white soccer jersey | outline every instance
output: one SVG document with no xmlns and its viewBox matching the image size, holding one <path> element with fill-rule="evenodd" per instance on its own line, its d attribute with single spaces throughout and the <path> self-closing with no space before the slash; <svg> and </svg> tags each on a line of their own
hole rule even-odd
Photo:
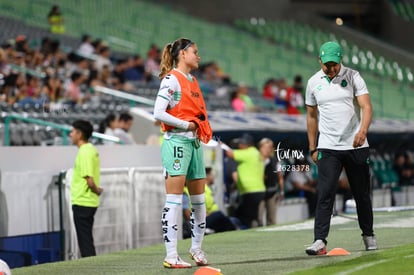
<svg viewBox="0 0 414 275">
<path fill-rule="evenodd" d="M 356 99 L 357 96 L 369 93 L 364 80 L 357 71 L 344 66 L 341 63 L 341 68 L 339 73 L 331 82 L 322 70 L 314 74 L 308 81 L 306 91 L 306 105 L 313 106 L 317 105 L 319 113 L 319 131 L 318 148 L 332 149 L 337 150 L 348 150 L 353 149 L 353 140 L 361 125 L 361 111 Z M 361 147 L 368 147 L 367 139 Z"/>
</svg>

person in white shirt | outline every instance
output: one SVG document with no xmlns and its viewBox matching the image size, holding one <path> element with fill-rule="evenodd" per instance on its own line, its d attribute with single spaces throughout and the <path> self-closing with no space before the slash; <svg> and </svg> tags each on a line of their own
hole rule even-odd
<svg viewBox="0 0 414 275">
<path fill-rule="evenodd" d="M 84 56 L 92 56 L 95 52 L 95 50 L 92 44 L 92 41 L 90 36 L 85 34 L 85 35 L 82 36 L 82 42 L 77 51 L 80 54 Z"/>
<path fill-rule="evenodd" d="M 322 255 L 327 253 L 326 247 L 334 201 L 340 175 L 343 168 L 345 169 L 357 207 L 358 220 L 366 250 L 377 250 L 377 244 L 373 229 L 373 215 L 371 197 L 371 190 L 369 166 L 369 147 L 367 139 L 367 134 L 372 118 L 372 107 L 368 90 L 364 81 L 359 72 L 341 64 L 343 49 L 337 42 L 329 41 L 322 45 L 319 52 L 319 61 L 321 69 L 312 76 L 308 81 L 306 89 L 307 129 L 309 145 L 309 150 L 313 160 L 318 165 L 318 197 L 315 216 L 314 233 L 314 243 L 305 250 L 308 255 Z"/>
<path fill-rule="evenodd" d="M 121 113 L 118 120 L 118 127 L 114 129 L 113 133 L 116 137 L 120 138 L 121 144 L 127 145 L 136 144 L 135 140 L 129 132 L 129 131 L 132 126 L 133 121 L 133 117 L 130 114 L 126 113 Z"/>
<path fill-rule="evenodd" d="M 99 127 L 99 132 L 110 136 L 116 136 L 115 134 L 115 130 L 118 126 L 118 120 L 115 114 L 111 113 L 110 112 L 100 124 Z M 108 140 L 104 140 L 103 143 L 105 145 L 112 145 L 116 144 L 116 142 Z"/>
</svg>

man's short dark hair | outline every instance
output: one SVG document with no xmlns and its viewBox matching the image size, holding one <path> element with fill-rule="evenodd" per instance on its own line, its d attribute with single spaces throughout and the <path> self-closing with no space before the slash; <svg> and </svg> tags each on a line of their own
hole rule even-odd
<svg viewBox="0 0 414 275">
<path fill-rule="evenodd" d="M 126 122 L 131 120 L 134 118 L 128 113 L 121 113 L 119 117 L 119 120 L 122 121 Z"/>
<path fill-rule="evenodd" d="M 71 77 L 70 77 L 72 81 L 75 81 L 79 79 L 82 75 L 80 72 L 76 71 L 74 71 L 71 75 Z"/>
<path fill-rule="evenodd" d="M 88 141 L 90 137 L 91 137 L 93 132 L 93 128 L 92 124 L 88 121 L 84 120 L 76 120 L 72 125 L 73 128 L 81 132 L 83 140 Z"/>
<path fill-rule="evenodd" d="M 83 42 L 84 42 L 90 39 L 91 37 L 91 36 L 87 34 L 83 34 L 81 40 Z"/>
</svg>

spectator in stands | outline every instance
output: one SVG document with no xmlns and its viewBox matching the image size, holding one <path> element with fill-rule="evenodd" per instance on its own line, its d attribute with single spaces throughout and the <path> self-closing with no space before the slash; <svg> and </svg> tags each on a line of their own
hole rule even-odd
<svg viewBox="0 0 414 275">
<path fill-rule="evenodd" d="M 41 83 L 39 78 L 32 76 L 29 75 L 27 78 L 27 85 L 24 85 L 26 86 L 20 88 L 19 99 L 17 103 L 22 106 L 32 106 L 37 104 L 40 105 L 47 99 L 41 97 Z"/>
<path fill-rule="evenodd" d="M 42 52 L 38 51 L 33 51 L 31 54 L 31 56 L 27 58 L 28 60 L 27 64 L 31 67 L 37 72 L 41 71 L 44 67 L 45 66 L 44 59 L 45 61 L 44 55 Z"/>
<path fill-rule="evenodd" d="M 308 211 L 310 217 L 314 217 L 315 213 L 317 196 L 316 180 L 313 179 L 311 171 L 307 171 L 307 167 L 309 167 L 309 163 L 304 159 L 296 159 L 292 167 L 297 167 L 297 169 L 288 169 L 291 170 L 286 177 L 285 188 L 287 197 L 305 197 L 308 205 Z"/>
<path fill-rule="evenodd" d="M 247 134 L 243 134 L 237 141 L 238 145 L 238 149 L 233 150 L 226 146 L 224 147 L 226 156 L 233 159 L 238 163 L 237 170 L 238 179 L 237 186 L 239 194 L 239 199 L 238 208 L 236 209 L 235 216 L 240 220 L 242 227 L 246 228 L 257 227 L 258 225 L 258 220 L 259 206 L 265 195 L 264 172 L 263 162 L 259 151 L 254 145 L 254 141 L 251 135 Z"/>
<path fill-rule="evenodd" d="M 143 58 L 139 55 L 135 55 L 133 56 L 128 58 L 127 65 L 125 70 L 123 74 L 125 81 L 138 82 L 142 82 L 146 79 L 144 62 Z"/>
<path fill-rule="evenodd" d="M 287 86 L 286 79 L 282 77 L 276 80 L 277 90 L 276 96 L 275 98 L 275 102 L 277 110 L 280 113 L 286 113 L 287 109 Z"/>
<path fill-rule="evenodd" d="M 147 56 L 154 56 L 158 54 L 161 50 L 159 47 L 156 43 L 151 43 L 150 47 L 147 52 Z"/>
<path fill-rule="evenodd" d="M 262 94 L 263 98 L 269 101 L 274 102 L 275 102 L 276 97 L 278 90 L 277 83 L 275 78 L 271 78 L 267 80 L 266 81 L 264 85 Z"/>
<path fill-rule="evenodd" d="M 48 14 L 47 17 L 48 22 L 50 26 L 50 32 L 53 34 L 61 34 L 65 33 L 65 31 L 63 15 L 58 5 L 53 5 Z"/>
<path fill-rule="evenodd" d="M 101 48 L 105 47 L 105 45 L 102 39 L 98 38 L 97 38 L 91 42 L 91 43 L 94 48 L 94 53 L 97 54 L 100 52 Z"/>
<path fill-rule="evenodd" d="M 0 72 L 6 76 L 10 74 L 10 64 L 13 57 L 14 50 L 12 45 L 9 43 L 3 43 L 1 46 L 0 50 L 2 53 L 2 55 L 0 61 Z"/>
<path fill-rule="evenodd" d="M 121 113 L 118 120 L 118 126 L 114 131 L 114 135 L 120 139 L 122 143 L 123 144 L 127 145 L 136 144 L 135 140 L 129 132 L 129 131 L 132 126 L 133 121 L 133 117 L 128 113 Z"/>
<path fill-rule="evenodd" d="M 341 63 L 343 50 L 338 43 L 330 41 L 321 45 L 319 53 L 319 61 L 321 69 L 309 79 L 306 90 L 307 128 L 309 144 L 309 150 L 313 160 L 318 166 L 318 198 L 315 219 L 314 243 L 305 249 L 308 255 L 319 255 L 326 254 L 326 239 L 328 235 L 339 176 L 344 167 L 357 207 L 358 220 L 366 250 L 377 250 L 377 244 L 373 229 L 373 215 L 371 197 L 371 188 L 369 158 L 369 147 L 367 139 L 367 132 L 372 119 L 372 108 L 369 93 L 364 80 L 357 71 L 346 67 Z"/>
<path fill-rule="evenodd" d="M 177 250 L 177 214 L 181 212 L 180 208 L 185 183 L 189 190 L 192 207 L 192 237 L 190 253 L 197 265 L 207 265 L 208 261 L 201 248 L 204 237 L 206 216 L 205 193 L 204 195 L 206 177 L 203 159 L 203 150 L 199 142 L 208 143 L 212 136 L 212 132 L 209 122 L 205 103 L 202 92 L 195 77 L 189 73 L 198 68 L 200 58 L 197 45 L 189 39 L 181 38 L 164 46 L 160 68 L 161 72 L 159 76 L 161 80 L 160 88 L 157 95 L 154 108 L 154 118 L 160 121 L 164 134 L 161 151 L 165 171 L 166 201 L 162 215 L 163 238 L 167 254 L 163 264 L 167 268 L 190 268 L 191 264 L 184 262 L 179 256 Z"/>
<path fill-rule="evenodd" d="M 225 73 L 215 61 L 211 61 L 209 62 L 208 62 L 202 66 L 202 76 L 201 74 L 202 79 L 210 83 L 211 84 L 219 86 L 225 84 L 229 84 L 231 80 L 229 75 Z"/>
<path fill-rule="evenodd" d="M 244 83 L 239 83 L 238 88 L 237 86 L 237 91 L 240 98 L 245 104 L 245 111 L 251 112 L 255 112 L 260 110 L 261 109 L 257 106 L 255 104 L 252 99 L 249 95 L 248 93 L 249 89 L 247 85 Z"/>
<path fill-rule="evenodd" d="M 22 67 L 27 67 L 26 65 L 25 54 L 21 52 L 15 51 L 13 52 L 12 63 L 15 65 Z"/>
<path fill-rule="evenodd" d="M 63 81 L 68 77 L 66 65 L 69 63 L 67 59 L 65 58 L 61 58 L 63 59 L 58 60 L 54 66 L 55 66 L 54 72 L 58 78 L 62 80 Z M 70 77 L 70 74 L 69 75 Z"/>
<path fill-rule="evenodd" d="M 66 55 L 61 52 L 60 49 L 60 41 L 57 39 L 52 39 L 48 37 L 43 37 L 41 41 L 40 49 L 34 52 L 40 53 L 45 56 L 44 57 L 44 66 L 48 65 L 51 66 L 55 66 L 55 63 L 59 61 L 60 58 L 66 58 Z"/>
<path fill-rule="evenodd" d="M 408 152 L 400 151 L 395 154 L 393 169 L 395 170 L 399 178 L 399 185 L 414 185 L 414 165 Z"/>
<path fill-rule="evenodd" d="M 4 51 L 3 46 L 0 49 L 0 102 L 7 102 L 7 97 L 6 88 L 6 80 L 10 72 L 10 67 L 8 63 L 8 55 L 6 51 L 5 49 Z"/>
<path fill-rule="evenodd" d="M 33 51 L 29 46 L 29 42 L 25 35 L 18 35 L 15 40 L 15 51 L 23 54 L 23 57 L 32 53 L 33 53 Z"/>
<path fill-rule="evenodd" d="M 116 136 L 115 131 L 118 127 L 118 120 L 115 114 L 111 113 L 110 112 L 105 118 L 99 125 L 99 132 L 110 136 Z M 116 144 L 116 143 L 112 141 L 104 140 L 103 143 L 105 145 L 111 145 Z"/>
<path fill-rule="evenodd" d="M 99 50 L 98 54 L 95 61 L 95 67 L 99 73 L 102 70 L 104 66 L 108 66 L 110 71 L 112 72 L 113 70 L 113 65 L 111 59 L 110 61 L 111 52 L 110 48 L 107 46 L 102 46 Z"/>
<path fill-rule="evenodd" d="M 147 57 L 144 64 L 145 66 L 145 72 L 148 77 L 147 79 L 149 83 L 154 81 L 158 83 L 158 80 L 153 76 L 159 75 L 160 71 L 161 50 L 159 49 L 157 45 L 153 44 L 147 54 Z"/>
<path fill-rule="evenodd" d="M 26 89 L 27 85 L 25 76 L 21 73 L 15 73 L 13 72 L 5 78 L 4 84 L 3 87 L 3 96 L 6 102 L 11 105 L 17 102 L 19 99 L 20 94 L 22 94 L 22 90 Z"/>
<path fill-rule="evenodd" d="M 90 60 L 90 59 L 74 54 L 68 58 L 70 62 L 66 68 L 66 73 L 67 75 L 71 75 L 74 71 L 81 73 L 84 78 L 85 82 L 89 79 L 92 73 L 92 64 Z"/>
<path fill-rule="evenodd" d="M 59 78 L 55 77 L 48 76 L 44 81 L 41 92 L 46 99 L 47 102 L 57 102 L 61 100 L 63 95 L 63 88 L 61 80 Z"/>
<path fill-rule="evenodd" d="M 9 57 L 8 53 L 5 49 L 1 48 L 0 49 L 0 74 L 2 74 L 4 78 L 7 77 L 7 76 L 10 72 Z"/>
<path fill-rule="evenodd" d="M 99 154 L 95 147 L 88 141 L 91 136 L 93 131 L 93 127 L 90 122 L 82 120 L 77 120 L 72 125 L 72 129 L 70 135 L 73 144 L 79 148 L 76 158 L 73 173 L 71 187 L 71 202 L 78 243 L 82 258 L 96 255 L 93 237 L 93 232 L 94 216 L 100 203 L 99 197 L 104 190 L 100 187 L 100 163 Z"/>
<path fill-rule="evenodd" d="M 264 173 L 264 181 L 266 188 L 264 201 L 259 205 L 259 217 L 258 215 L 259 226 L 268 225 L 272 225 L 276 224 L 276 205 L 277 200 L 283 200 L 284 194 L 284 179 L 282 171 L 277 171 L 277 161 L 274 155 L 275 150 L 273 141 L 268 138 L 262 138 L 258 144 L 259 149 L 264 165 L 265 172 Z M 263 221 L 263 216 L 266 215 L 266 225 Z M 277 193 L 279 195 L 277 198 Z"/>
<path fill-rule="evenodd" d="M 287 106 L 286 111 L 287 109 L 287 114 L 294 115 L 300 114 L 304 112 L 304 107 L 305 107 L 303 95 L 303 89 L 302 78 L 299 74 L 294 77 L 294 82 L 292 86 L 287 89 Z"/>
<path fill-rule="evenodd" d="M 133 85 L 130 85 L 132 84 L 126 82 L 125 77 L 125 72 L 128 67 L 128 60 L 126 59 L 121 59 L 116 62 L 112 72 L 112 87 L 117 90 L 128 91 L 133 91 L 134 89 Z"/>
<path fill-rule="evenodd" d="M 83 95 L 81 91 L 81 87 L 80 87 L 85 80 L 84 76 L 80 73 L 76 71 L 72 73 L 69 81 L 66 85 L 64 96 L 64 103 L 71 106 L 76 106 L 74 105 L 81 104 L 84 100 Z"/>
<path fill-rule="evenodd" d="M 238 88 L 231 93 L 230 101 L 232 109 L 237 112 L 243 112 L 247 110 L 246 103 L 245 103 L 242 98 L 241 92 Z"/>
<path fill-rule="evenodd" d="M 112 77 L 112 73 L 110 70 L 109 66 L 106 65 L 105 64 L 100 72 L 95 72 L 97 73 L 96 77 L 91 77 L 90 85 L 93 87 L 96 86 L 102 86 L 110 88 L 113 88 L 114 84 L 113 86 L 114 82 Z"/>
<path fill-rule="evenodd" d="M 92 39 L 90 35 L 86 34 L 85 33 L 82 37 L 81 42 L 77 50 L 77 53 L 83 56 L 88 57 L 92 56 L 95 52 L 95 49 L 93 45 L 92 44 Z"/>
</svg>

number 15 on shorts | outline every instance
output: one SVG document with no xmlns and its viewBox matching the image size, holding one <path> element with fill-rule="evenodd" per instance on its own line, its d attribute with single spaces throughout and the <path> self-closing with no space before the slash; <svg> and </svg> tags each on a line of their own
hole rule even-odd
<svg viewBox="0 0 414 275">
<path fill-rule="evenodd" d="M 178 146 L 174 146 L 174 158 L 183 158 L 183 147 Z"/>
</svg>

